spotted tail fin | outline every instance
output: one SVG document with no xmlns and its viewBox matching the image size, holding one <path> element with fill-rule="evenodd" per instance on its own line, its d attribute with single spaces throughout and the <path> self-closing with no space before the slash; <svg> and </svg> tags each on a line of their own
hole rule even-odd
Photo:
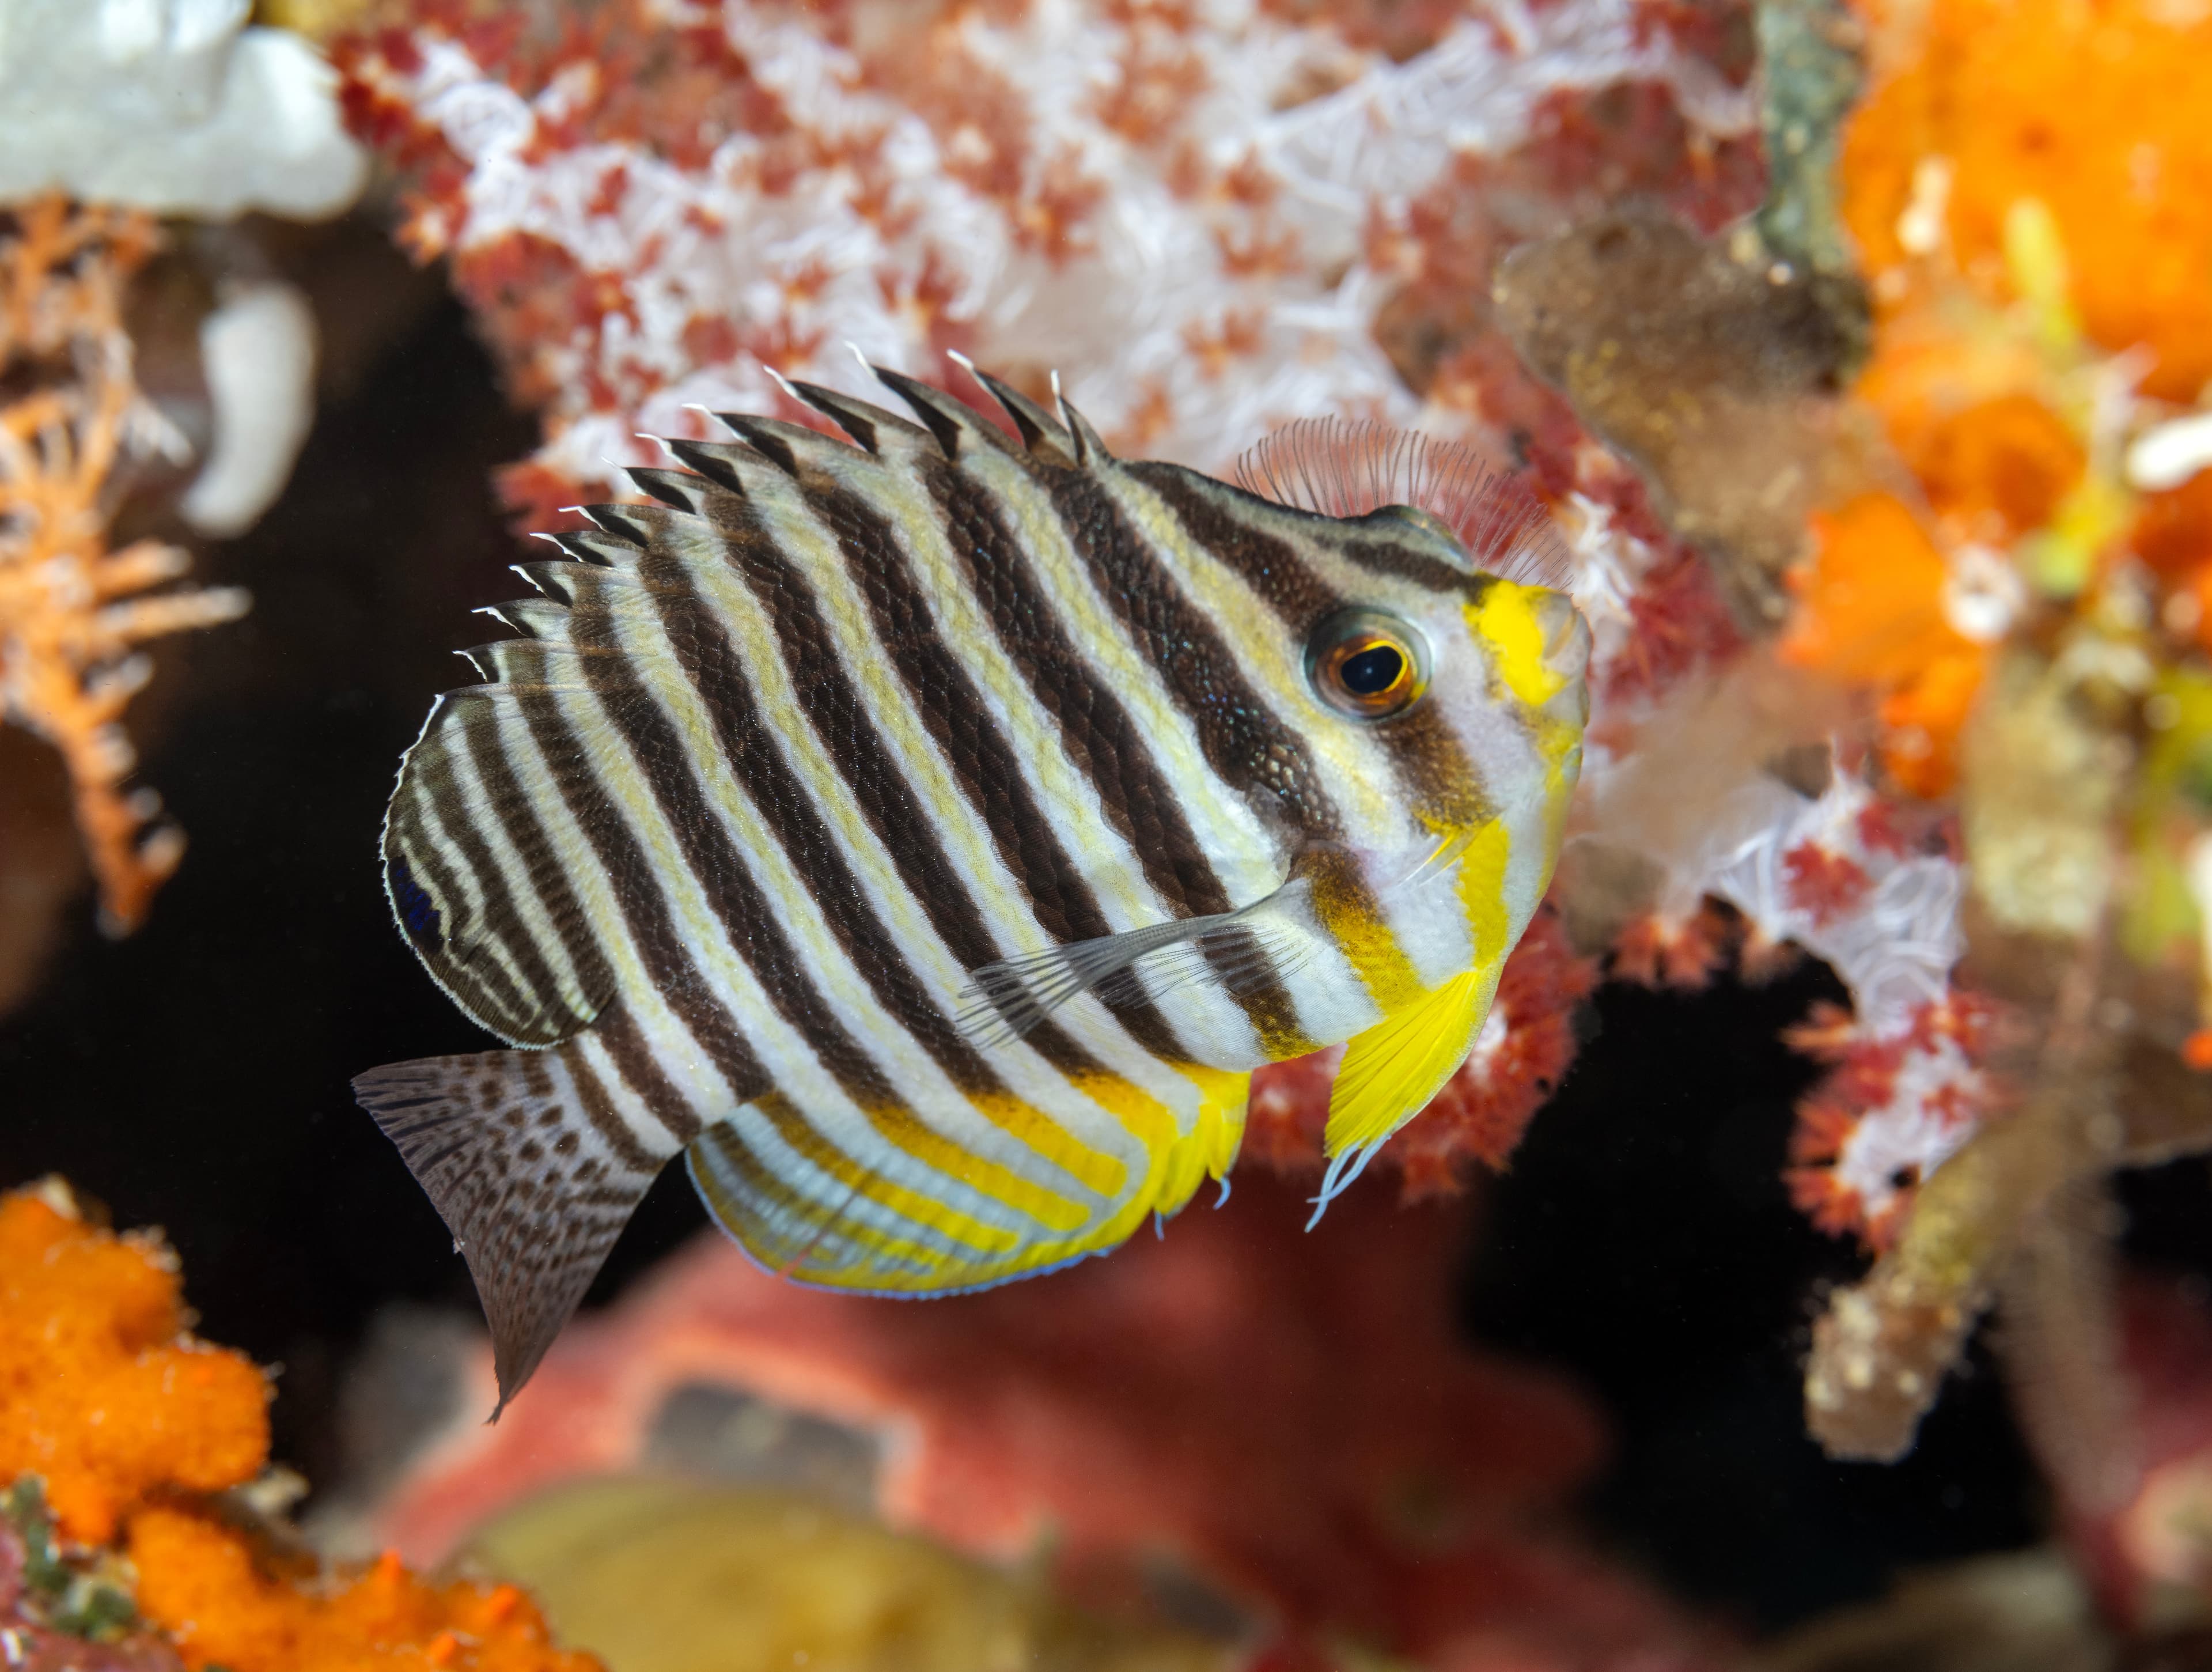
<svg viewBox="0 0 2212 1672">
<path fill-rule="evenodd" d="M 574 1045 L 547 1051 L 505 1050 L 397 1062 L 368 1071 L 352 1081 L 357 1099 L 392 1140 L 445 1220 L 467 1263 L 491 1328 L 500 1400 L 494 1420 L 530 1377 L 579 1302 L 641 1199 L 679 1145 L 645 1141 L 614 1111 L 592 1106 L 605 1099 Z"/>
</svg>

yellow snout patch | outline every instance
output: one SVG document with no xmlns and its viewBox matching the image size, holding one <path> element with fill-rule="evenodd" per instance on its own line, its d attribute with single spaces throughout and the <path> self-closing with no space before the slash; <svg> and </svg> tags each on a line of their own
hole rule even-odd
<svg viewBox="0 0 2212 1672">
<path fill-rule="evenodd" d="M 1541 706 L 1567 684 L 1569 675 L 1552 666 L 1547 655 L 1547 640 L 1557 635 L 1547 630 L 1562 607 L 1571 617 L 1573 606 L 1560 593 L 1499 580 L 1465 610 L 1471 630 L 1492 647 L 1501 680 L 1514 696 L 1532 708 Z"/>
</svg>

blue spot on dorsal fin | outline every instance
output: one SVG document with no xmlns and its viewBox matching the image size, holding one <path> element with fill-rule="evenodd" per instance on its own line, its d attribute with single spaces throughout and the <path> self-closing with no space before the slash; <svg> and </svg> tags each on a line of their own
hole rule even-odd
<svg viewBox="0 0 2212 1672">
<path fill-rule="evenodd" d="M 437 905 L 415 879 L 404 860 L 395 856 L 388 861 L 387 874 L 390 891 L 400 923 L 410 939 L 419 945 L 435 945 L 442 943 L 442 921 Z"/>
</svg>

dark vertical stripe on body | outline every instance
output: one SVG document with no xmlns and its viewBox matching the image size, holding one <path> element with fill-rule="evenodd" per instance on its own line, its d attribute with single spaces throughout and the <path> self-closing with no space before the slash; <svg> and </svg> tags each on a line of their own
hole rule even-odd
<svg viewBox="0 0 2212 1672">
<path fill-rule="evenodd" d="M 495 742 L 496 723 L 488 714 L 475 721 L 457 709 L 439 736 L 440 750 L 416 765 L 420 792 L 429 799 L 453 848 L 458 850 L 484 901 L 480 932 L 506 952 L 526 988 L 520 994 L 525 1021 L 567 1016 L 579 1028 L 590 1018 L 574 1015 L 561 993 L 561 983 L 524 926 L 525 910 L 510 891 L 508 876 L 483 836 L 454 780 L 450 751 L 455 747 L 454 729 L 483 782 L 490 815 L 508 825 L 517 849 L 524 855 L 550 851 L 525 796 L 507 769 Z M 542 912 L 555 924 L 575 920 L 559 911 L 558 899 L 566 896 L 566 885 L 556 865 L 527 870 L 517 884 L 536 891 Z M 606 1003 L 614 990 L 611 976 L 603 963 L 579 958 L 570 945 L 584 999 L 596 1006 Z M 425 858 L 440 860 L 427 828 L 418 830 Z M 562 1035 L 556 1032 L 534 1043 L 549 1043 Z"/>
<path fill-rule="evenodd" d="M 576 1092 L 578 1103 L 593 1128 L 624 1164 L 634 1170 L 658 1172 L 660 1162 L 641 1149 L 604 1085 L 580 1050 L 572 1048 L 563 1054 L 563 1063 Z M 649 1089 L 633 1085 L 631 1089 L 649 1100 Z M 611 1050 L 619 1067 L 622 1058 Z"/>
<path fill-rule="evenodd" d="M 680 740 L 641 687 L 600 665 L 590 680 L 595 699 L 636 758 L 695 878 L 724 927 L 730 945 L 752 968 L 779 1010 L 822 1058 L 832 1074 L 860 1101 L 897 1101 L 878 1067 L 851 1040 L 805 975 L 787 939 L 691 775 Z M 770 1091 L 775 1083 L 725 1006 L 708 988 L 672 918 L 664 883 L 603 787 L 599 806 L 586 803 L 572 775 L 561 775 L 561 790 L 607 871 L 617 879 L 617 899 L 656 993 L 714 1061 L 742 1104 Z M 522 707 L 534 739 L 544 751 L 580 748 L 557 705 L 544 696 L 523 696 Z M 574 630 L 587 634 L 605 623 L 580 618 Z M 628 1079 L 629 1064 L 617 1058 Z"/>
<path fill-rule="evenodd" d="M 582 748 L 554 697 L 522 688 L 513 697 L 560 794 L 610 879 L 626 927 L 657 995 L 715 1064 L 740 1102 L 766 1088 L 769 1081 L 730 1015 L 707 989 L 672 921 L 653 870 L 612 806 L 610 793 L 591 772 Z M 617 1069 L 652 1112 L 681 1143 L 698 1131 L 698 1116 L 653 1060 L 652 1047 L 623 1007 L 614 1006 L 599 1018 L 598 1035 Z M 582 923 L 584 915 L 571 899 L 566 921 Z M 553 762 L 583 761 L 584 769 L 561 769 Z M 497 756 L 500 770 L 511 771 L 511 764 Z M 594 961 L 604 958 L 595 945 L 590 951 Z"/>
<path fill-rule="evenodd" d="M 1154 462 L 1133 462 L 1115 467 L 1164 500 L 1194 543 L 1237 575 L 1287 625 L 1295 639 L 1304 640 L 1326 617 L 1346 606 L 1347 601 L 1310 569 L 1291 544 L 1233 514 L 1218 484 L 1180 466 Z"/>
<path fill-rule="evenodd" d="M 1237 655 L 1098 482 L 1086 471 L 1038 471 L 1076 550 L 1104 599 L 1193 726 L 1207 764 L 1271 825 L 1287 815 L 1298 834 L 1315 841 L 1341 840 L 1342 825 L 1302 737 L 1280 721 L 1241 675 Z"/>
<path fill-rule="evenodd" d="M 887 521 L 851 491 L 811 477 L 802 483 L 804 496 L 838 539 L 850 579 L 868 605 L 877 638 L 884 647 L 922 722 L 949 763 L 969 805 L 986 826 L 1003 862 L 1022 886 L 1039 927 L 1060 944 L 1107 937 L 1115 933 L 1081 872 L 1055 836 L 1011 743 L 995 725 L 964 666 L 939 635 L 933 606 Z M 1187 1054 L 1158 1009 L 1147 998 L 1112 1004 L 1118 1022 L 1142 1048 L 1164 1061 L 1182 1061 Z"/>
<path fill-rule="evenodd" d="M 1060 521 L 1101 594 L 1194 729 L 1201 753 L 1214 774 L 1246 800 L 1267 826 L 1284 838 L 1291 860 L 1304 842 L 1342 842 L 1342 824 L 1302 739 L 1281 723 L 1242 677 L 1236 654 L 1090 472 L 1047 467 L 1034 472 L 1048 491 Z M 1237 958 L 1238 977 L 1228 984 L 1231 950 L 1224 947 L 1208 955 L 1270 1049 L 1293 1054 L 1304 1041 L 1292 994 L 1264 958 Z"/>
<path fill-rule="evenodd" d="M 953 466 L 924 466 L 923 477 L 939 506 L 948 544 L 966 568 L 970 589 L 1037 702 L 1059 727 L 1065 746 L 1090 778 L 1106 818 L 1132 847 L 1152 889 L 1181 916 L 1213 915 L 1231 909 L 1230 900 L 1182 811 L 1175 787 L 1154 762 L 1147 741 L 1103 677 L 1066 635 L 1039 579 L 985 487 Z"/>
<path fill-rule="evenodd" d="M 1166 502 L 1189 539 L 1236 575 L 1279 616 L 1296 640 L 1303 642 L 1326 618 L 1351 604 L 1311 569 L 1289 544 L 1239 515 L 1236 491 L 1176 465 L 1141 462 L 1118 467 Z M 1391 759 L 1395 771 L 1414 806 L 1431 818 L 1458 824 L 1480 822 L 1493 814 L 1475 768 L 1432 702 L 1422 702 L 1401 714 L 1374 723 L 1371 733 Z M 1388 574 L 1376 554 L 1387 550 L 1417 568 L 1425 565 L 1439 580 L 1438 590 L 1474 599 L 1492 582 L 1487 577 L 1447 571 L 1435 561 L 1397 547 L 1338 539 L 1330 541 L 1330 549 L 1356 562 L 1353 545 L 1369 549 L 1369 567 Z"/>
<path fill-rule="evenodd" d="M 622 1079 L 679 1144 L 690 1141 L 700 1130 L 702 1124 L 678 1089 L 667 1079 L 648 1041 L 625 1006 L 617 1002 L 596 1020 L 593 1031 Z M 623 1119 L 609 1099 L 603 1104 L 607 1119 L 618 1125 Z M 732 1079 L 732 1091 L 743 1100 L 746 1085 Z M 732 1074 L 743 1072 L 743 1061 L 730 1065 Z M 583 1074 L 597 1084 L 587 1065 L 581 1065 Z M 672 1005 L 680 1021 L 685 1019 L 685 1012 Z M 756 1061 L 752 1072 L 760 1073 Z"/>
<path fill-rule="evenodd" d="M 851 962 L 885 1008 L 963 1092 L 1006 1093 L 1003 1080 L 930 997 L 892 935 L 871 906 L 815 805 L 815 793 L 767 735 L 739 655 L 719 623 L 686 591 L 691 581 L 681 562 L 657 556 L 647 561 L 664 631 L 710 716 L 726 761 L 805 884 Z M 1000 958 L 972 899 L 933 838 L 930 823 L 838 660 L 838 651 L 806 579 L 781 553 L 742 501 L 726 495 L 715 508 L 728 562 L 771 621 L 776 645 L 811 725 L 907 886 L 963 967 L 970 970 Z M 1048 1024 L 1029 1040 L 1048 1060 L 1071 1073 L 1097 1066 L 1062 1031 Z"/>
</svg>

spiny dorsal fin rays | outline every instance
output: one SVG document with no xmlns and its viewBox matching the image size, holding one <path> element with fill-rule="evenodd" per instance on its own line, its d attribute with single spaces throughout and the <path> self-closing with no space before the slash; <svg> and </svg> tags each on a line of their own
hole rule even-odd
<svg viewBox="0 0 2212 1672">
<path fill-rule="evenodd" d="M 532 536 L 553 545 L 575 562 L 593 567 L 634 566 L 639 554 L 639 548 L 597 531 L 570 531 L 557 533 L 539 532 Z"/>
<path fill-rule="evenodd" d="M 577 592 L 573 579 L 579 572 L 600 566 L 571 556 L 564 558 L 540 560 L 510 565 L 508 568 L 538 593 L 563 605 L 573 604 Z"/>
<path fill-rule="evenodd" d="M 770 463 L 750 446 L 664 438 L 660 443 L 685 467 L 742 496 L 744 492 L 741 471 L 746 466 L 758 467 Z"/>
<path fill-rule="evenodd" d="M 1070 468 L 1076 465 L 1074 440 L 1060 423 L 1036 404 L 1006 382 L 981 369 L 964 355 L 951 350 L 948 356 L 989 392 L 1016 427 L 1031 454 L 1048 463 Z"/>
<path fill-rule="evenodd" d="M 1073 440 L 1076 464 L 1082 467 L 1097 467 L 1111 461 L 1112 455 L 1097 433 L 1067 399 L 1061 388 L 1057 371 L 1052 374 L 1052 385 L 1055 401 L 1064 423 Z"/>
<path fill-rule="evenodd" d="M 695 515 L 710 514 L 711 499 L 718 493 L 732 491 L 716 483 L 709 473 L 641 466 L 629 468 L 626 472 L 635 486 L 665 506 Z"/>
<path fill-rule="evenodd" d="M 745 414 L 726 413 L 715 415 L 755 453 L 788 477 L 797 477 L 809 465 L 833 471 L 839 462 L 861 456 L 852 445 L 802 424 Z M 724 457 L 742 475 L 746 461 L 740 456 L 732 457 L 725 447 Z"/>
<path fill-rule="evenodd" d="M 614 568 L 563 558 L 510 565 L 510 569 L 543 595 L 569 607 L 605 599 L 618 591 L 634 591 L 642 584 L 634 567 Z"/>
<path fill-rule="evenodd" d="M 565 635 L 571 612 L 566 602 L 549 597 L 515 599 L 495 605 L 483 606 L 471 613 L 486 616 L 514 631 L 538 641 L 556 641 Z M 465 650 L 459 654 L 471 654 L 471 651 Z"/>
<path fill-rule="evenodd" d="M 514 638 L 491 641 L 455 653 L 467 660 L 484 686 L 535 686 L 568 688 L 580 684 L 574 659 L 606 654 L 561 641 L 533 638 Z M 463 687 L 454 695 L 484 694 L 480 689 Z"/>
<path fill-rule="evenodd" d="M 848 435 L 854 443 L 871 454 L 882 456 L 894 439 L 911 444 L 931 441 L 930 432 L 886 410 L 820 386 L 791 380 L 785 386 L 793 397 L 830 419 Z"/>
<path fill-rule="evenodd" d="M 957 461 L 963 447 L 989 448 L 1012 454 L 1016 450 L 1013 442 L 994 425 L 988 423 L 963 402 L 925 383 L 885 368 L 871 367 L 877 377 L 905 400 L 927 428 L 934 435 L 946 459 Z"/>
<path fill-rule="evenodd" d="M 664 506 L 626 503 L 580 506 L 572 508 L 590 520 L 605 534 L 642 551 L 672 533 L 679 514 Z"/>
</svg>

